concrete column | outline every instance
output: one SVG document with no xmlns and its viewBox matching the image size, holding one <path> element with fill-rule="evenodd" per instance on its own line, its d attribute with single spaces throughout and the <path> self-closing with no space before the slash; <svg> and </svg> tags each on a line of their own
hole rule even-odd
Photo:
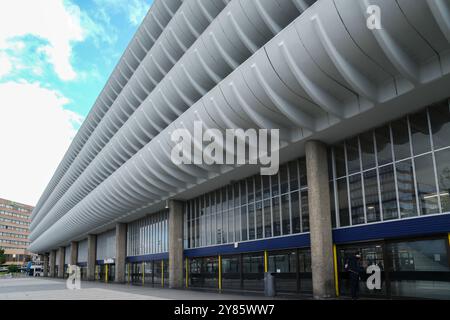
<svg viewBox="0 0 450 320">
<path fill-rule="evenodd" d="M 46 253 L 42 256 L 44 256 L 43 265 L 43 275 L 44 277 L 48 277 L 49 275 L 49 255 L 50 254 Z"/>
<path fill-rule="evenodd" d="M 96 244 L 97 236 L 95 235 L 88 235 L 88 251 L 87 272 L 87 278 L 90 282 L 95 280 L 95 276 L 96 256 Z"/>
<path fill-rule="evenodd" d="M 123 223 L 116 224 L 116 247 L 115 270 L 115 282 L 120 283 L 125 283 L 126 253 L 127 228 L 127 225 Z"/>
<path fill-rule="evenodd" d="M 316 299 L 330 298 L 335 296 L 335 287 L 333 261 L 333 250 L 332 229 L 330 199 L 327 150 L 326 145 L 318 141 L 308 141 L 305 146 L 306 150 L 307 177 L 308 181 L 309 215 L 311 246 L 313 294 Z"/>
<path fill-rule="evenodd" d="M 50 253 L 50 272 L 49 276 L 54 278 L 55 276 L 56 278 L 56 250 L 52 250 Z"/>
<path fill-rule="evenodd" d="M 58 274 L 58 278 L 64 278 L 64 273 L 65 255 L 65 249 L 64 247 L 60 247 L 59 250 L 59 259 Z"/>
<path fill-rule="evenodd" d="M 69 264 L 72 265 L 77 265 L 78 251 L 78 242 L 73 241 L 72 243 L 71 241 L 71 253 L 70 260 Z"/>
<path fill-rule="evenodd" d="M 182 288 L 184 280 L 183 269 L 183 206 L 182 202 L 171 200 L 169 202 L 169 220 L 168 224 L 169 242 L 169 288 Z"/>
</svg>

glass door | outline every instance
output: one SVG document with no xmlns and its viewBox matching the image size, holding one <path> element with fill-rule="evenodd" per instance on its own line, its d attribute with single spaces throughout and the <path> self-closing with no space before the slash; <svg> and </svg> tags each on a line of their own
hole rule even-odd
<svg viewBox="0 0 450 320">
<path fill-rule="evenodd" d="M 142 283 L 142 263 L 138 262 L 140 263 L 133 263 L 131 267 L 131 273 L 132 283 L 135 284 L 141 285 Z"/>
<path fill-rule="evenodd" d="M 381 242 L 374 243 L 358 244 L 340 247 L 338 249 L 338 260 L 339 286 L 340 294 L 346 296 L 350 296 L 351 294 L 350 272 L 345 270 L 345 264 L 357 254 L 355 253 L 360 253 L 361 257 L 357 263 L 360 270 L 361 280 L 359 283 L 359 292 L 361 296 L 382 296 L 386 297 L 388 292 L 387 287 L 387 282 L 385 268 L 385 245 Z M 369 289 L 366 283 L 369 276 L 371 276 L 366 273 L 367 267 L 374 265 L 379 267 L 381 271 L 381 288 L 372 290 Z"/>
<path fill-rule="evenodd" d="M 409 297 L 420 298 L 443 299 L 450 299 L 450 276 L 449 259 L 447 239 L 440 238 L 440 239 L 417 240 L 398 242 L 392 242 L 387 245 L 387 252 L 390 262 L 388 267 L 389 273 L 391 293 L 392 297 Z"/>
<path fill-rule="evenodd" d="M 299 287 L 299 282 L 297 268 L 297 254 L 296 250 L 289 250 L 291 251 L 286 251 L 268 252 L 268 271 L 271 273 L 275 273 L 275 284 L 277 292 L 297 292 Z"/>
</svg>

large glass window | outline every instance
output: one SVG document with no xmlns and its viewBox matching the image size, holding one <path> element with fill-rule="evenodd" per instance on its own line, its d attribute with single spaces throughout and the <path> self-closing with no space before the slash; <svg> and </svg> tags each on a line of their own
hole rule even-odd
<svg viewBox="0 0 450 320">
<path fill-rule="evenodd" d="M 450 274 L 449 261 L 446 241 L 443 239 L 436 240 L 427 240 L 410 242 L 390 243 L 387 248 L 387 253 L 391 262 L 389 270 L 389 274 L 391 291 L 392 296 L 400 296 L 439 299 L 447 299 L 450 295 Z"/>
<path fill-rule="evenodd" d="M 363 196 L 362 191 L 361 174 L 357 174 L 349 177 L 349 187 L 351 199 L 351 207 L 352 225 L 362 224 L 365 222 L 364 209 Z"/>
<path fill-rule="evenodd" d="M 429 112 L 433 137 L 434 149 L 438 149 L 450 146 L 450 101 L 444 101 L 429 108 Z"/>
<path fill-rule="evenodd" d="M 264 253 L 253 253 L 251 254 L 243 254 L 243 287 L 245 290 L 260 291 L 264 290 Z"/>
<path fill-rule="evenodd" d="M 396 160 L 400 160 L 411 157 L 411 153 L 410 142 L 409 134 L 408 123 L 406 119 L 401 119 L 392 123 L 391 127 L 392 129 L 392 133 L 394 145 L 394 152 Z"/>
<path fill-rule="evenodd" d="M 342 177 L 346 175 L 347 174 L 345 156 L 345 149 L 343 144 L 341 144 L 334 147 L 334 154 L 336 166 L 336 177 Z"/>
<path fill-rule="evenodd" d="M 382 201 L 383 215 L 384 220 L 389 220 L 398 218 L 398 212 L 396 195 L 395 180 L 394 171 L 392 165 L 388 165 L 379 169 L 380 181 L 380 185 L 381 195 Z"/>
<path fill-rule="evenodd" d="M 405 116 L 381 127 L 370 130 L 331 147 L 328 152 L 333 155 L 329 158 L 330 184 L 333 220 L 337 228 L 354 225 L 440 213 L 450 213 L 450 133 L 450 100 L 445 100 L 414 114 Z"/>
<path fill-rule="evenodd" d="M 360 165 L 359 148 L 358 138 L 357 137 L 346 141 L 347 159 L 348 170 L 348 174 L 352 174 L 360 171 L 361 169 Z"/>
<path fill-rule="evenodd" d="M 438 195 L 437 193 L 432 154 L 427 155 L 422 156 L 415 158 L 415 162 L 417 185 L 417 189 L 419 200 L 421 212 L 424 215 L 438 213 L 439 211 Z"/>
<path fill-rule="evenodd" d="M 218 257 L 207 257 L 205 258 L 200 258 L 190 259 L 189 270 L 189 284 L 191 287 L 212 288 L 218 288 L 218 276 L 219 272 L 218 263 Z"/>
<path fill-rule="evenodd" d="M 286 235 L 291 234 L 291 228 L 290 207 L 289 195 L 283 195 L 282 197 L 281 195 L 281 200 L 282 220 L 282 231 L 283 235 Z"/>
<path fill-rule="evenodd" d="M 375 131 L 377 151 L 377 155 L 378 165 L 383 165 L 392 162 L 392 147 L 390 134 L 390 130 L 389 126 L 384 126 L 384 127 L 376 129 Z"/>
<path fill-rule="evenodd" d="M 136 256 L 166 252 L 168 251 L 168 230 L 167 232 L 168 224 L 168 210 L 163 211 L 138 220 L 128 224 L 127 241 L 127 256 Z"/>
<path fill-rule="evenodd" d="M 419 113 L 410 116 L 410 123 L 412 139 L 413 149 L 415 155 L 419 155 L 430 151 L 431 149 L 429 131 L 427 114 L 426 110 Z"/>
<path fill-rule="evenodd" d="M 366 202 L 367 222 L 375 222 L 380 220 L 380 210 L 378 188 L 378 183 L 376 170 L 371 170 L 364 173 L 364 189 Z"/>
<path fill-rule="evenodd" d="M 241 270 L 240 255 L 235 256 L 226 256 L 222 257 L 222 288 L 227 289 L 241 289 Z"/>
<path fill-rule="evenodd" d="M 193 248 L 244 241 L 294 234 L 302 232 L 308 232 L 309 228 L 306 163 L 305 159 L 299 159 L 280 166 L 279 174 L 271 176 L 263 176 L 257 175 L 233 183 L 227 186 L 186 202 L 184 213 L 184 220 L 185 235 L 184 242 L 186 248 Z M 148 234 L 153 235 L 149 230 Z"/>
<path fill-rule="evenodd" d="M 272 198 L 272 215 L 273 221 L 272 219 L 273 225 L 273 234 L 274 236 L 278 236 L 281 235 L 281 230 L 280 211 L 280 199 L 279 197 L 276 197 Z"/>
<path fill-rule="evenodd" d="M 446 149 L 436 153 L 437 176 L 439 185 L 441 203 L 443 212 L 450 212 L 450 149 Z"/>
<path fill-rule="evenodd" d="M 291 194 L 291 198 L 292 216 L 292 226 L 293 232 L 294 234 L 299 233 L 301 232 L 300 217 L 300 208 L 299 193 L 298 191 Z"/>
<path fill-rule="evenodd" d="M 364 170 L 374 168 L 376 165 L 376 161 L 374 147 L 373 133 L 374 132 L 370 131 L 368 132 L 360 135 L 361 157 L 363 168 Z"/>
<path fill-rule="evenodd" d="M 348 202 L 348 198 L 347 179 L 345 178 L 343 179 L 339 179 L 337 182 L 338 196 L 339 212 L 339 216 L 340 226 L 346 226 L 350 225 L 349 212 Z"/>
<path fill-rule="evenodd" d="M 411 160 L 405 160 L 407 161 L 400 162 L 396 164 L 396 168 L 398 191 L 399 197 L 400 213 L 402 218 L 416 216 L 417 214 L 417 206 L 415 190 L 414 183 L 414 178 L 412 162 Z"/>
</svg>

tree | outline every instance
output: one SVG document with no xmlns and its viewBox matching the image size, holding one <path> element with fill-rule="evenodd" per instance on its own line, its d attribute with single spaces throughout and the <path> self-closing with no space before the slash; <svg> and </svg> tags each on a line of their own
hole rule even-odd
<svg viewBox="0 0 450 320">
<path fill-rule="evenodd" d="M 6 256 L 4 252 L 4 249 L 0 249 L 0 265 L 2 265 L 6 263 Z"/>
<path fill-rule="evenodd" d="M 8 272 L 11 273 L 18 273 L 19 271 L 19 267 L 16 265 L 12 265 L 8 266 Z"/>
</svg>

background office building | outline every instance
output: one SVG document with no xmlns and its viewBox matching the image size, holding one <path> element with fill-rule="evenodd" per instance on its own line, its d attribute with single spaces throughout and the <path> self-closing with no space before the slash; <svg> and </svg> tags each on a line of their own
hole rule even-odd
<svg viewBox="0 0 450 320">
<path fill-rule="evenodd" d="M 398 0 L 156 0 L 118 64 L 39 201 L 32 215 L 30 250 L 42 255 L 51 276 L 63 277 L 67 264 L 79 264 L 84 279 L 175 288 L 205 288 L 211 290 L 263 291 L 264 272 L 275 272 L 277 291 L 287 293 L 313 294 L 317 299 L 349 294 L 348 275 L 344 270 L 345 259 L 359 250 L 364 268 L 375 264 L 381 269 L 382 289 L 370 291 L 361 283 L 363 294 L 385 297 L 450 298 L 450 54 L 449 1 L 440 0 L 420 1 Z M 173 164 L 171 132 L 183 128 L 194 134 L 194 121 L 201 121 L 204 129 L 218 129 L 223 135 L 226 129 L 280 129 L 280 170 L 275 176 L 260 175 L 259 165 Z M 382 29 L 367 28 L 369 5 L 380 6 Z M 207 146 L 206 142 L 192 146 L 197 151 Z M 226 152 L 234 152 L 234 146 L 225 145 Z"/>
<path fill-rule="evenodd" d="M 29 238 L 29 227 L 31 220 L 30 216 L 33 209 L 32 206 L 22 204 L 0 198 L 0 249 L 5 250 L 6 260 L 6 265 L 22 265 L 31 259 L 31 256 L 27 249 L 30 244 Z"/>
</svg>

